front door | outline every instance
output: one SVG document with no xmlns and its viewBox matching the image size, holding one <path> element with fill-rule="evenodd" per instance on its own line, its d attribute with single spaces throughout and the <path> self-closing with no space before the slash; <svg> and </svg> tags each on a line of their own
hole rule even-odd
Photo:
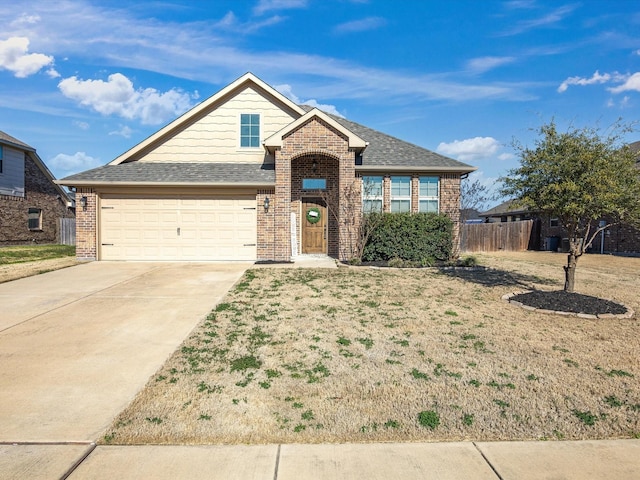
<svg viewBox="0 0 640 480">
<path fill-rule="evenodd" d="M 303 200 L 302 207 L 302 254 L 327 254 L 327 210 L 325 204 L 320 200 Z"/>
</svg>

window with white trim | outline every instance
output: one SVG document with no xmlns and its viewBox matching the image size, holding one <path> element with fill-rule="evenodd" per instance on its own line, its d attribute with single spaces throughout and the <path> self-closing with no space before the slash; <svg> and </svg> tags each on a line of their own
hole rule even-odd
<svg viewBox="0 0 640 480">
<path fill-rule="evenodd" d="M 419 177 L 419 212 L 435 213 L 439 213 L 439 177 Z"/>
<path fill-rule="evenodd" d="M 256 148 L 260 147 L 260 114 L 240 114 L 240 146 L 243 148 Z"/>
<path fill-rule="evenodd" d="M 42 230 L 42 210 L 38 208 L 28 208 L 28 226 L 29 230 Z"/>
<path fill-rule="evenodd" d="M 411 212 L 411 177 L 407 176 L 391 176 L 391 200 L 390 211 L 393 213 Z"/>
<path fill-rule="evenodd" d="M 365 213 L 378 212 L 382 212 L 383 194 L 383 176 L 362 176 L 362 183 L 363 211 Z"/>
</svg>

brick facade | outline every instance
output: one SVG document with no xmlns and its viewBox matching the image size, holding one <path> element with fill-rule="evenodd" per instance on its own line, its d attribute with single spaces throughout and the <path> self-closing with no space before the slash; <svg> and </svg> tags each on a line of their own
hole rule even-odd
<svg viewBox="0 0 640 480">
<path fill-rule="evenodd" d="M 303 192 L 301 186 L 302 178 L 326 178 L 328 188 L 326 194 L 327 206 L 333 213 L 329 215 L 328 234 L 328 253 L 342 259 L 349 259 L 353 254 L 349 247 L 353 233 L 347 226 L 352 218 L 347 218 L 347 212 L 359 208 L 354 204 L 351 209 L 345 205 L 340 205 L 341 192 L 348 190 L 355 178 L 355 153 L 349 149 L 346 137 L 321 119 L 314 117 L 284 137 L 282 147 L 275 154 L 276 173 L 275 200 L 275 230 L 274 260 L 287 261 L 291 259 L 291 213 L 296 214 L 298 227 L 300 223 L 301 211 L 301 200 L 307 196 L 317 198 L 319 192 Z M 316 172 L 313 171 L 313 161 L 317 162 Z"/>
<path fill-rule="evenodd" d="M 461 174 L 429 174 L 429 176 L 435 176 L 439 177 L 439 212 L 450 217 L 453 222 L 453 237 L 454 249 L 458 246 L 459 238 L 460 212 L 460 192 Z M 412 174 L 402 173 L 396 176 L 411 176 L 411 212 L 415 213 L 419 212 L 419 177 L 425 175 L 416 173 Z M 383 212 L 391 212 L 391 177 L 397 175 L 385 175 L 383 178 Z"/>
<path fill-rule="evenodd" d="M 74 218 L 73 210 L 67 207 L 67 199 L 62 197 L 59 191 L 47 176 L 40 169 L 29 155 L 25 155 L 25 188 L 24 197 L 0 195 L 0 245 L 36 243 L 59 243 L 59 218 Z M 28 214 L 29 208 L 42 209 L 42 228 L 38 230 L 29 230 L 28 225 Z"/>
</svg>

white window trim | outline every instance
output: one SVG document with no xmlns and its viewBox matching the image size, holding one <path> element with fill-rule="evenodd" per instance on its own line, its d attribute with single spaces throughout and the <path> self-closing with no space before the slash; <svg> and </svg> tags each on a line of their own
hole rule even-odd
<svg viewBox="0 0 640 480">
<path fill-rule="evenodd" d="M 33 213 L 29 211 L 32 210 L 37 210 L 38 216 L 38 226 L 34 228 L 30 227 L 29 224 L 31 220 L 32 219 L 28 217 L 28 229 L 31 231 L 42 231 L 43 221 L 43 211 L 41 208 L 35 207 L 29 207 L 28 210 L 28 216 L 29 216 Z M 32 212 L 35 213 L 37 212 Z"/>
<path fill-rule="evenodd" d="M 380 201 L 380 208 L 379 212 L 382 213 L 384 210 L 384 202 L 383 198 L 384 194 L 384 177 L 379 175 L 366 175 L 361 177 L 362 179 L 362 192 L 361 190 L 362 198 L 362 207 L 364 213 L 370 213 L 374 210 L 368 210 L 364 209 L 364 201 Z M 370 194 L 365 197 L 365 178 L 380 178 L 380 195 L 370 195 Z"/>
<path fill-rule="evenodd" d="M 262 113 L 253 111 L 243 111 L 238 114 L 237 119 L 238 130 L 237 141 L 238 149 L 241 151 L 255 151 L 263 149 L 262 141 L 263 143 L 263 117 Z M 242 115 L 258 115 L 259 119 L 259 139 L 258 137 L 259 145 L 256 147 L 242 147 L 242 136 L 241 132 L 242 124 Z"/>
<path fill-rule="evenodd" d="M 404 175 L 397 175 L 395 176 L 390 176 L 390 200 L 389 211 L 393 213 L 402 213 L 400 212 L 393 212 L 393 201 L 409 201 L 409 208 L 408 212 L 412 212 L 412 197 L 411 193 L 412 187 L 412 177 Z M 409 178 L 409 195 L 393 195 L 393 178 Z"/>
<path fill-rule="evenodd" d="M 418 189 L 418 211 L 420 211 L 420 202 L 423 200 L 431 201 L 435 200 L 437 203 L 437 211 L 434 213 L 440 213 L 440 203 L 439 199 L 440 193 L 440 178 L 435 176 L 422 176 L 417 178 L 419 182 Z M 422 182 L 422 178 L 437 178 L 437 191 L 436 196 L 424 196 L 420 195 L 420 186 Z"/>
</svg>

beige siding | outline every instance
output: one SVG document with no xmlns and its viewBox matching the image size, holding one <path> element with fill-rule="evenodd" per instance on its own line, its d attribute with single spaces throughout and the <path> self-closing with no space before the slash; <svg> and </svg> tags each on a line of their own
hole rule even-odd
<svg viewBox="0 0 640 480">
<path fill-rule="evenodd" d="M 239 145 L 240 113 L 259 113 L 261 117 L 261 138 L 265 139 L 292 122 L 294 118 L 268 99 L 251 88 L 246 88 L 197 122 L 187 127 L 141 158 L 141 162 L 199 162 L 242 163 L 251 162 L 262 163 L 265 158 L 264 148 L 252 149 L 241 149 Z"/>
</svg>

